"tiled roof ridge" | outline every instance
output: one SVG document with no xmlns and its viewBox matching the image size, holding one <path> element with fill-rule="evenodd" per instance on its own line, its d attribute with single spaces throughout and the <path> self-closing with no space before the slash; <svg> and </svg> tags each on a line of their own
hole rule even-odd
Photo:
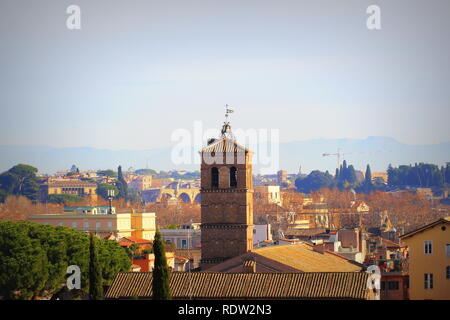
<svg viewBox="0 0 450 320">
<path fill-rule="evenodd" d="M 217 272 L 213 273 L 203 272 L 173 272 L 170 278 L 170 287 L 174 298 L 185 299 L 189 297 L 215 299 L 232 298 L 263 298 L 290 299 L 294 298 L 309 299 L 313 298 L 338 299 L 367 299 L 366 281 L 369 274 L 362 272 L 309 272 L 304 273 L 294 272 L 280 273 L 276 272 L 266 273 L 227 273 Z M 105 295 L 105 299 L 114 299 L 138 297 L 150 298 L 152 294 L 152 272 L 126 272 L 116 274 L 112 284 Z"/>
<path fill-rule="evenodd" d="M 209 150 L 213 150 L 214 148 L 215 147 L 222 143 L 224 145 L 223 146 L 219 152 L 230 152 L 230 151 L 226 149 L 226 144 L 233 144 L 236 148 L 236 150 L 232 152 L 240 151 L 237 149 L 241 149 L 241 151 L 250 152 L 252 152 L 250 150 L 236 141 L 236 140 L 225 137 L 221 138 L 206 146 L 199 151 L 200 153 L 205 152 L 209 152 Z"/>
<path fill-rule="evenodd" d="M 441 223 L 446 223 L 446 224 L 450 223 L 450 217 L 444 217 L 430 223 L 411 231 L 399 236 L 401 239 L 409 237 L 419 232 L 421 232 L 425 230 Z"/>
</svg>

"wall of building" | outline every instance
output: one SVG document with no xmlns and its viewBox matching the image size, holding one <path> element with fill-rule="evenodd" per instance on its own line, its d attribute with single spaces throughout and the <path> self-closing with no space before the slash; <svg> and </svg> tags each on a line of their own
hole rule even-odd
<svg viewBox="0 0 450 320">
<path fill-rule="evenodd" d="M 448 224 L 441 223 L 402 240 L 402 242 L 408 246 L 409 254 L 409 264 L 410 286 L 409 294 L 411 299 L 450 299 L 450 279 L 446 279 L 446 267 L 450 265 L 450 257 L 446 257 L 446 245 L 450 243 L 450 228 Z M 424 282 L 424 273 L 429 273 L 433 274 L 433 289 L 425 289 Z M 424 254 L 424 240 L 432 241 L 432 254 Z"/>
</svg>

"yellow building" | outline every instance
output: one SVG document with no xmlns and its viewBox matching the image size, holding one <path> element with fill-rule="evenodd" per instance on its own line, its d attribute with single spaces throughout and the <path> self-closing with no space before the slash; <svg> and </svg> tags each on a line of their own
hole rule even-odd
<svg viewBox="0 0 450 320">
<path fill-rule="evenodd" d="M 255 200 L 260 200 L 265 204 L 276 204 L 281 205 L 282 203 L 280 188 L 280 186 L 255 186 L 254 189 L 254 194 Z"/>
<path fill-rule="evenodd" d="M 41 194 L 41 200 L 45 202 L 49 195 L 67 194 L 74 195 L 82 197 L 88 197 L 94 204 L 97 200 L 97 195 L 96 190 L 97 186 L 95 183 L 84 181 L 77 179 L 50 179 L 44 183 L 40 186 Z"/>
<path fill-rule="evenodd" d="M 153 240 L 156 230 L 155 217 L 155 213 L 136 213 L 132 211 L 131 213 L 115 213 L 115 208 L 113 207 L 113 214 L 108 214 L 101 209 L 107 207 L 78 207 L 80 208 L 71 207 L 70 209 L 65 208 L 64 213 L 58 214 L 39 214 L 29 216 L 28 220 L 36 223 L 45 224 L 56 226 L 64 226 L 73 228 L 77 230 L 89 233 L 91 232 L 100 237 L 112 235 L 117 239 L 130 236 L 142 239 Z"/>
<path fill-rule="evenodd" d="M 442 300 L 440 299 L 450 300 L 450 217 L 446 217 L 427 225 L 405 234 L 400 237 L 402 243 L 408 247 L 409 257 L 409 268 L 410 284 L 409 293 L 410 299 L 416 300 L 431 299 Z"/>
</svg>

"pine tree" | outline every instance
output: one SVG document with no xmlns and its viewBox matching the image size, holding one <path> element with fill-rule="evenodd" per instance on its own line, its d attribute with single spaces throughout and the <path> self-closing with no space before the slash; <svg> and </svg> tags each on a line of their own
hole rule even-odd
<svg viewBox="0 0 450 320">
<path fill-rule="evenodd" d="M 153 300 L 170 300 L 171 296 L 169 284 L 169 278 L 170 276 L 166 258 L 164 244 L 162 240 L 161 233 L 157 229 L 153 243 L 153 249 L 155 258 L 154 263 L 152 289 L 153 287 Z"/>
<path fill-rule="evenodd" d="M 103 298 L 102 273 L 100 268 L 100 264 L 98 258 L 98 253 L 94 236 L 91 232 L 90 237 L 90 244 L 89 251 L 90 255 L 89 268 L 89 296 L 91 300 L 102 300 Z"/>
</svg>

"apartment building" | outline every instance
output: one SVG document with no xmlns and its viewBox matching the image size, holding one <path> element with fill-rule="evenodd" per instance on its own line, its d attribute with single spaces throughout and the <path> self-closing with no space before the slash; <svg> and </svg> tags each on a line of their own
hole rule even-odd
<svg viewBox="0 0 450 320">
<path fill-rule="evenodd" d="M 100 237 L 104 237 L 111 235 L 117 239 L 130 236 L 143 239 L 153 240 L 156 230 L 155 217 L 155 213 L 138 213 L 134 212 L 126 213 L 116 213 L 114 207 L 112 207 L 112 214 L 107 213 L 108 211 L 96 209 L 103 207 L 73 207 L 69 208 L 65 208 L 64 212 L 59 214 L 43 214 L 31 215 L 28 219 L 33 222 L 55 226 L 63 226 L 70 227 L 83 232 L 92 233 Z"/>
<path fill-rule="evenodd" d="M 401 242 L 408 247 L 409 261 L 409 297 L 413 300 L 433 299 L 446 300 L 450 300 L 450 217 L 446 217 L 400 236 Z"/>
</svg>

